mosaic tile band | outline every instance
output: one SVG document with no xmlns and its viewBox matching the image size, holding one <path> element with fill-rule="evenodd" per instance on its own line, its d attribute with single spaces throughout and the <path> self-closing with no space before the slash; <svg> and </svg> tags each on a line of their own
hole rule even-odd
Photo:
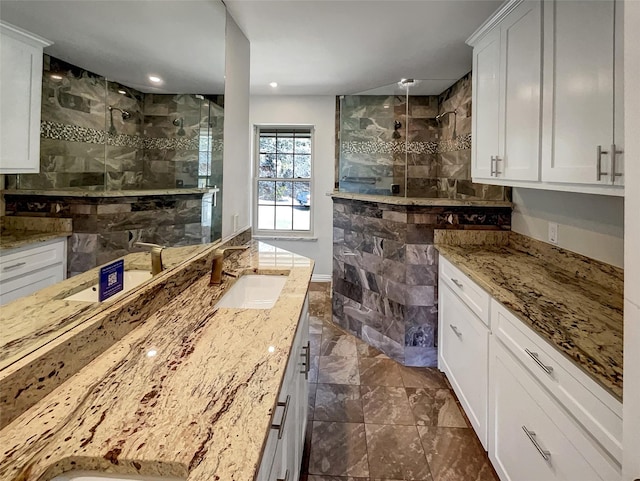
<svg viewBox="0 0 640 481">
<path fill-rule="evenodd" d="M 103 144 L 136 148 L 163 150 L 199 150 L 198 138 L 153 138 L 122 134 L 111 135 L 104 131 L 96 129 L 48 121 L 41 121 L 41 138 L 97 144 Z M 218 139 L 212 139 L 211 144 L 211 152 L 222 152 L 223 148 L 223 142 Z"/>
<path fill-rule="evenodd" d="M 420 154 L 433 154 L 463 150 L 471 148 L 471 133 L 460 135 L 455 139 L 449 139 L 438 141 L 421 142 L 417 141 L 410 142 L 398 141 L 383 141 L 378 139 L 371 141 L 346 141 L 342 143 L 342 153 L 371 154 L 378 154 L 382 153 L 393 154 L 411 153 Z"/>
</svg>

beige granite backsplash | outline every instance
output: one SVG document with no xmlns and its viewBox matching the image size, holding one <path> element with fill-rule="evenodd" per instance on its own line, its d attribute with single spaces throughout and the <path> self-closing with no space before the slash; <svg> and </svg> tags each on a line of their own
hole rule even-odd
<svg viewBox="0 0 640 481">
<path fill-rule="evenodd" d="M 35 216 L 4 216 L 0 218 L 0 227 L 2 231 L 35 231 L 45 233 L 72 232 L 72 219 L 68 218 L 54 218 Z"/>
</svg>

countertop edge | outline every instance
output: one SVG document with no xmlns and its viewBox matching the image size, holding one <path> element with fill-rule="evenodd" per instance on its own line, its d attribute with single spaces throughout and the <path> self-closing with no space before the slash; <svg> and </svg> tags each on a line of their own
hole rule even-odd
<svg viewBox="0 0 640 481">
<path fill-rule="evenodd" d="M 416 206 L 453 207 L 461 206 L 484 207 L 513 207 L 513 203 L 509 201 L 496 200 L 466 199 L 430 198 L 410 197 L 388 196 L 340 192 L 329 192 L 328 195 L 333 199 L 341 199 L 380 203 L 393 205 Z"/>
</svg>

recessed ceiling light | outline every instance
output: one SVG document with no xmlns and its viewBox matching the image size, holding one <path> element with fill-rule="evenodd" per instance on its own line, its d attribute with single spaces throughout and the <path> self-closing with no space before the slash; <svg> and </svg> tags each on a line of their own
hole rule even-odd
<svg viewBox="0 0 640 481">
<path fill-rule="evenodd" d="M 278 83 L 276 82 L 272 82 L 269 84 L 272 88 L 276 88 L 278 85 Z"/>
<path fill-rule="evenodd" d="M 125 95 L 126 95 L 127 92 L 121 89 L 117 91 L 119 92 L 118 93 Z"/>
<path fill-rule="evenodd" d="M 151 82 L 155 83 L 159 83 L 163 80 L 160 77 L 152 75 L 151 75 L 148 77 Z"/>
<path fill-rule="evenodd" d="M 61 75 L 55 74 L 51 74 L 50 77 L 51 79 L 58 80 L 62 80 L 63 77 Z"/>
</svg>

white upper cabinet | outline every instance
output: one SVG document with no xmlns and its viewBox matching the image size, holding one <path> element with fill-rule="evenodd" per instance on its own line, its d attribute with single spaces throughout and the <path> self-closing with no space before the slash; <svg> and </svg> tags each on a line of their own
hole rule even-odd
<svg viewBox="0 0 640 481">
<path fill-rule="evenodd" d="M 473 61 L 473 101 L 472 174 L 473 178 L 524 180 L 538 180 L 540 157 L 541 65 L 541 39 L 542 31 L 541 4 L 538 0 L 508 3 L 494 19 L 490 30 L 477 33 L 468 41 L 474 46 Z"/>
<path fill-rule="evenodd" d="M 43 48 L 51 43 L 37 36 L 9 24 L 0 22 L 0 174 L 19 173 L 39 173 L 40 157 L 40 126 L 42 79 Z"/>
<path fill-rule="evenodd" d="M 545 11 L 544 68 L 544 88 L 545 94 L 543 124 L 544 132 L 542 180 L 552 182 L 593 183 L 612 184 L 614 177 L 620 186 L 621 180 L 612 175 L 619 172 L 616 164 L 619 157 L 611 151 L 614 140 L 614 59 L 615 3 L 611 1 L 550 1 Z"/>
<path fill-rule="evenodd" d="M 502 185 L 616 195 L 623 195 L 624 165 L 622 120 L 623 116 L 621 34 L 622 2 L 615 0 L 538 1 L 530 0 L 513 0 L 506 3 L 466 41 L 474 47 L 473 100 L 472 177 L 480 182 Z M 488 48 L 500 41 L 499 59 L 491 64 L 481 61 Z M 498 93 L 487 87 L 487 79 L 491 78 L 491 66 L 497 79 Z M 498 114 L 492 116 L 489 105 L 498 108 Z"/>
</svg>

